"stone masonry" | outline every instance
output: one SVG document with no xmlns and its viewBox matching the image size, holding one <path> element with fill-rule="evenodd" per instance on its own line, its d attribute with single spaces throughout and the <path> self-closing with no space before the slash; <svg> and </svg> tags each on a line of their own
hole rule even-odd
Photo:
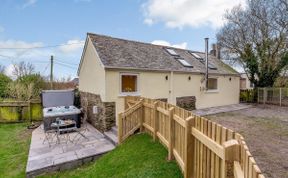
<svg viewBox="0 0 288 178">
<path fill-rule="evenodd" d="M 195 102 L 196 104 L 196 97 L 194 96 L 186 96 L 184 97 L 178 97 L 176 98 L 176 102 L 177 106 L 178 106 L 187 110 L 191 111 L 196 109 Z"/>
<path fill-rule="evenodd" d="M 103 102 L 101 99 L 100 95 L 90 93 L 86 92 L 80 92 L 81 101 L 81 105 L 83 109 L 84 114 L 84 118 L 87 118 L 87 121 L 97 129 L 102 132 L 104 132 L 110 130 L 115 124 L 116 117 L 115 116 L 116 109 L 115 106 L 115 102 Z M 97 106 L 98 112 L 97 114 L 93 114 L 93 106 Z"/>
</svg>

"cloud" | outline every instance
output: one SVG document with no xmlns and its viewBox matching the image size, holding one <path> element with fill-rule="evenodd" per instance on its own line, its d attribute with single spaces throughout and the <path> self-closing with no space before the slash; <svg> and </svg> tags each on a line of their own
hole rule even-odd
<svg viewBox="0 0 288 178">
<path fill-rule="evenodd" d="M 6 75 L 13 78 L 15 76 L 13 74 L 14 66 L 15 65 L 12 64 L 8 65 L 5 69 L 5 71 L 4 71 Z"/>
<path fill-rule="evenodd" d="M 26 1 L 22 6 L 23 10 L 24 9 L 35 4 L 38 0 L 26 0 Z"/>
<path fill-rule="evenodd" d="M 155 40 L 151 42 L 152 44 L 166 46 L 174 47 L 176 48 L 187 49 L 187 44 L 188 46 L 187 42 L 185 42 L 178 44 L 170 44 L 169 42 L 162 40 Z"/>
<path fill-rule="evenodd" d="M 71 53 L 76 52 L 83 48 L 85 41 L 83 40 L 68 40 L 67 42 L 62 45 L 64 46 L 60 46 L 59 49 L 62 53 Z"/>
<path fill-rule="evenodd" d="M 146 19 L 144 19 L 144 23 L 150 26 L 154 24 L 154 21 L 152 19 L 148 18 Z"/>
<path fill-rule="evenodd" d="M 245 6 L 245 0 L 200 0 L 202 1 L 196 0 L 149 0 L 142 5 L 144 15 L 145 19 L 144 18 L 144 23 L 149 25 L 153 24 L 157 22 L 163 22 L 167 27 L 172 28 L 178 28 L 182 29 L 184 27 L 188 26 L 193 27 L 206 26 L 210 26 L 214 28 L 220 27 L 224 24 L 223 16 L 226 10 L 228 10 L 235 6 L 240 4 Z"/>
</svg>

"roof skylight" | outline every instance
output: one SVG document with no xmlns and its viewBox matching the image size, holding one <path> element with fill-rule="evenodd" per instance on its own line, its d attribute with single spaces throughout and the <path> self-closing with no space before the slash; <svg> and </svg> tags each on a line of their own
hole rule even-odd
<svg viewBox="0 0 288 178">
<path fill-rule="evenodd" d="M 200 60 L 203 59 L 203 58 L 199 56 L 199 55 L 195 53 L 190 51 L 189 53 L 195 57 L 196 58 Z"/>
<path fill-rule="evenodd" d="M 183 66 L 188 67 L 194 67 L 184 59 L 182 58 L 177 58 L 177 59 Z"/>
<path fill-rule="evenodd" d="M 175 56 L 179 56 L 173 49 L 169 48 L 165 48 L 165 49 L 170 55 Z"/>
<path fill-rule="evenodd" d="M 217 70 L 217 67 L 210 63 L 209 62 L 208 67 L 209 69 L 213 70 Z"/>
</svg>

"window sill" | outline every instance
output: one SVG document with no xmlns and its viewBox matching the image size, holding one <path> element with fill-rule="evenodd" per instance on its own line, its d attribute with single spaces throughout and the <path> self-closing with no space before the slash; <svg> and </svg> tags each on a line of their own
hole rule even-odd
<svg viewBox="0 0 288 178">
<path fill-rule="evenodd" d="M 205 93 L 219 93 L 219 92 L 218 88 L 217 90 L 206 90 Z"/>
<path fill-rule="evenodd" d="M 139 93 L 121 93 L 117 96 L 120 97 L 133 96 L 141 96 L 141 94 Z"/>
</svg>

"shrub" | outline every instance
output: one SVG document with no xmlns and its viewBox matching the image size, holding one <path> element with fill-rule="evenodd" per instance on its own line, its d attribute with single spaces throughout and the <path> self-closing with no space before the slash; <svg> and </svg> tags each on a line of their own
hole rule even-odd
<svg viewBox="0 0 288 178">
<path fill-rule="evenodd" d="M 8 84 L 13 81 L 12 80 L 12 79 L 9 78 L 9 77 L 2 73 L 0 73 L 0 97 L 6 97 L 7 95 Z"/>
</svg>

